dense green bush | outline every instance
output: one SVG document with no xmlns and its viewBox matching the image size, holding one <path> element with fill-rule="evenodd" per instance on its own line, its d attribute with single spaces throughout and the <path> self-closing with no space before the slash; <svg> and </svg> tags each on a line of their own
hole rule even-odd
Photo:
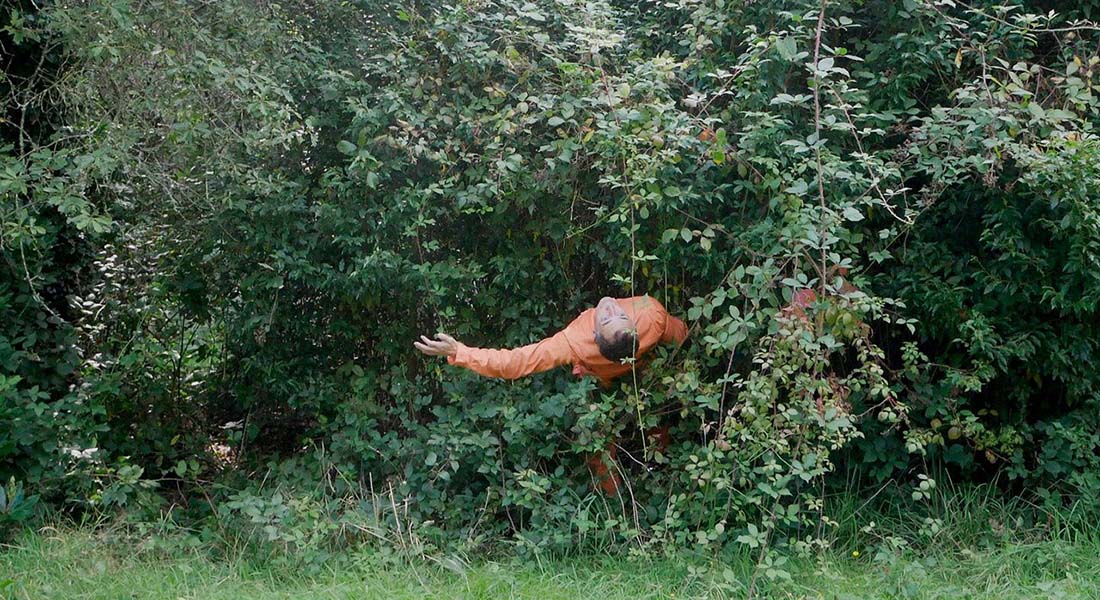
<svg viewBox="0 0 1100 600">
<path fill-rule="evenodd" d="M 151 481 L 185 504 L 213 503 L 221 526 L 239 517 L 253 534 L 294 547 L 391 532 L 404 542 L 514 540 L 525 546 L 561 548 L 616 540 L 809 548 L 825 543 L 831 521 L 821 506 L 830 473 L 867 482 L 895 479 L 918 501 L 935 490 L 929 460 L 969 479 L 1004 473 L 1029 492 L 1054 489 L 1069 499 L 1098 492 L 1096 472 L 1098 185 L 1096 26 L 1065 20 L 1093 16 L 1085 4 L 1063 17 L 1035 7 L 931 1 L 616 2 L 259 4 L 241 0 L 199 5 L 159 0 L 57 4 L 8 16 L 7 43 L 51 66 L 47 80 L 7 76 L 19 99 L 12 114 L 49 114 L 36 130 L 5 129 L 0 290 L 0 393 L 14 426 L 0 441 L 0 473 L 93 505 L 126 505 Z M 414 336 L 442 329 L 476 346 L 516 346 L 552 333 L 600 295 L 652 294 L 692 326 L 687 348 L 659 350 L 638 375 L 607 391 L 558 371 L 513 383 L 481 379 L 414 353 Z M 614 439 L 626 487 L 613 499 L 595 493 L 584 460 Z M 245 489 L 222 498 L 205 493 L 211 478 Z M 673 444 L 663 449 L 641 432 L 669 426 Z"/>
</svg>

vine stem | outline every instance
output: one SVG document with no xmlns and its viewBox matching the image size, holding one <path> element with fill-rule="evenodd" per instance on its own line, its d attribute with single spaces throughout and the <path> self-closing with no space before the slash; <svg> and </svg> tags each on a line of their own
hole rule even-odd
<svg viewBox="0 0 1100 600">
<path fill-rule="evenodd" d="M 824 192 L 823 169 L 820 146 L 821 138 L 821 114 L 819 66 L 820 49 L 824 23 L 827 0 L 822 0 L 820 7 L 816 28 L 813 59 L 813 88 L 814 110 L 815 144 L 814 149 L 817 171 L 818 192 L 821 214 L 819 237 L 821 260 L 819 272 L 821 297 L 825 297 L 826 289 L 827 270 L 826 251 L 824 244 L 825 233 L 827 226 L 827 212 L 826 201 Z"/>
<path fill-rule="evenodd" d="M 630 182 L 630 172 L 627 160 L 623 155 L 621 164 L 622 182 L 625 191 L 630 213 L 630 228 L 629 232 L 631 249 L 630 264 L 629 293 L 631 297 L 635 296 L 635 281 L 637 260 L 636 239 L 635 233 L 636 225 L 636 214 L 633 197 L 633 187 Z M 648 447 L 641 409 L 641 398 L 638 383 L 636 358 L 631 361 L 631 371 L 635 410 L 639 431 L 641 435 L 643 450 L 643 458 L 648 452 Z M 600 77 L 607 98 L 608 110 L 621 131 L 622 122 L 615 110 L 614 99 L 606 71 L 603 66 L 598 53 L 593 56 L 595 66 L 600 70 Z M 632 487 L 627 479 L 626 473 L 616 461 L 614 465 L 619 471 L 631 497 L 631 507 L 635 528 L 640 531 L 641 527 L 639 518 L 638 505 L 634 496 Z M 635 336 L 635 345 L 632 355 L 636 357 L 637 351 L 637 336 Z"/>
<path fill-rule="evenodd" d="M 750 580 L 746 598 L 748 600 L 754 600 L 757 596 L 757 583 L 760 566 L 763 562 L 770 546 L 771 536 L 774 530 L 774 526 L 776 515 L 776 510 L 778 506 L 778 502 L 773 506 L 769 515 L 765 532 L 765 541 L 761 543 L 755 566 Z"/>
</svg>

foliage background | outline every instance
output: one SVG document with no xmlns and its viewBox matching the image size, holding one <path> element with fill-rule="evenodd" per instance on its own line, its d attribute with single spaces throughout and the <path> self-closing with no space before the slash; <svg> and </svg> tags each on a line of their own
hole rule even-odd
<svg viewBox="0 0 1100 600">
<path fill-rule="evenodd" d="M 833 492 L 920 502 L 934 495 L 938 478 L 996 482 L 1004 491 L 1094 514 L 1098 477 L 1096 334 L 1100 250 L 1097 27 L 1095 2 L 666 1 L 252 2 L 185 3 L 162 0 L 31 3 L 4 2 L 5 95 L 0 180 L 0 409 L 0 476 L 69 511 L 147 508 L 186 523 L 237 531 L 277 549 L 327 549 L 370 536 L 413 547 L 510 541 L 525 550 L 615 542 L 748 545 L 769 561 L 776 545 L 806 550 L 826 544 L 836 526 L 823 502 Z M 601 296 L 650 293 L 690 323 L 690 345 L 658 352 L 641 373 L 610 392 L 558 371 L 515 382 L 488 381 L 419 356 L 410 348 L 415 335 L 442 329 L 475 346 L 515 346 L 549 335 Z M 618 441 L 625 492 L 610 499 L 594 492 L 584 460 L 611 440 Z M 673 444 L 659 450 L 641 432 L 669 425 Z"/>
</svg>

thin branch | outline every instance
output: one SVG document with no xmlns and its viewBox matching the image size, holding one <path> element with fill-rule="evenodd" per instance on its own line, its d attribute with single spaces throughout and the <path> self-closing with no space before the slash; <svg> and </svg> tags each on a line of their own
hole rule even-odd
<svg viewBox="0 0 1100 600">
<path fill-rule="evenodd" d="M 820 7 L 816 29 L 813 60 L 814 75 L 813 79 L 814 83 L 813 87 L 815 139 L 814 149 L 816 162 L 818 190 L 821 214 L 819 238 L 818 242 L 821 246 L 820 285 L 820 293 L 823 298 L 826 293 L 826 276 L 827 268 L 826 251 L 823 241 L 825 237 L 827 211 L 826 200 L 824 192 L 823 169 L 820 147 L 821 139 L 821 115 L 819 65 L 820 49 L 825 17 L 827 0 L 822 0 Z"/>
<path fill-rule="evenodd" d="M 960 0 L 954 0 L 959 4 L 964 7 L 969 11 L 996 22 L 1025 32 L 1034 33 L 1063 33 L 1083 31 L 1100 31 L 1100 26 L 1090 21 L 1079 22 L 1079 24 L 1065 27 L 1053 28 L 1032 28 L 1011 22 L 983 11 Z"/>
<path fill-rule="evenodd" d="M 905 217 L 899 216 L 888 201 L 884 193 L 878 185 L 878 178 L 872 170 L 870 164 L 864 163 L 870 182 L 870 189 L 874 189 L 878 194 L 883 205 L 893 218 L 906 225 L 913 225 L 915 221 Z M 845 102 L 838 92 L 834 88 L 830 90 L 836 98 L 843 113 L 851 129 L 853 139 L 856 144 L 858 152 L 863 156 L 870 158 L 864 149 L 860 138 L 857 131 L 857 127 Z"/>
</svg>

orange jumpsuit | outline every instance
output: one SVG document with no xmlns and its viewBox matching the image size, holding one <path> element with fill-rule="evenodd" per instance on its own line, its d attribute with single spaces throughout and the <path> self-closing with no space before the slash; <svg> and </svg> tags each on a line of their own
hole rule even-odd
<svg viewBox="0 0 1100 600">
<path fill-rule="evenodd" d="M 573 364 L 573 374 L 579 377 L 589 375 L 596 377 L 606 387 L 613 379 L 630 372 L 632 365 L 610 360 L 601 355 L 595 340 L 595 308 L 584 311 L 566 327 L 554 335 L 535 343 L 515 349 L 491 349 L 470 347 L 460 343 L 456 355 L 448 358 L 450 364 L 466 368 L 486 376 L 514 379 L 568 364 Z M 635 323 L 638 347 L 637 357 L 642 356 L 660 342 L 680 344 L 687 338 L 687 328 L 681 320 L 670 315 L 658 300 L 648 296 L 615 299 Z"/>
<path fill-rule="evenodd" d="M 450 364 L 466 368 L 486 376 L 514 379 L 568 364 L 573 364 L 573 374 L 579 377 L 590 375 L 596 377 L 605 388 L 615 378 L 631 372 L 631 365 L 609 360 L 601 355 L 595 340 L 595 308 L 584 311 L 565 328 L 549 338 L 515 349 L 487 349 L 471 347 L 461 344 L 455 356 L 447 358 Z M 670 315 L 657 299 L 647 296 L 615 299 L 630 317 L 636 327 L 638 350 L 636 357 L 642 356 L 660 342 L 680 344 L 687 338 L 687 326 L 679 319 Z M 608 495 L 616 495 L 621 481 L 618 473 L 608 468 L 607 462 L 616 458 L 616 446 L 611 442 L 605 451 L 591 456 L 586 461 L 601 489 Z M 655 434 L 667 444 L 667 427 Z"/>
</svg>

